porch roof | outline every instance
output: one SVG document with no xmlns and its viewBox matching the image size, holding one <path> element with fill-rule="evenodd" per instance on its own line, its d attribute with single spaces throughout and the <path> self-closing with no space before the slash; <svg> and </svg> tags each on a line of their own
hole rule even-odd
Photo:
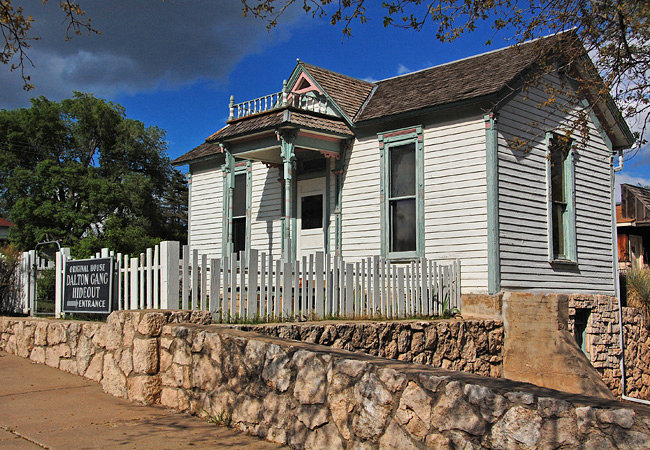
<svg viewBox="0 0 650 450">
<path fill-rule="evenodd" d="M 209 157 L 220 153 L 220 148 L 218 143 L 210 142 L 206 141 L 188 152 L 177 158 L 172 161 L 172 165 L 182 165 L 194 161 Z"/>
<path fill-rule="evenodd" d="M 355 135 L 342 119 L 315 113 L 301 111 L 292 107 L 279 108 L 227 122 L 227 126 L 218 131 L 206 139 L 206 142 L 216 141 L 221 142 L 241 136 L 276 128 L 291 126 L 297 128 L 304 128 L 315 131 L 319 131 L 331 133 L 345 137 L 350 137 Z"/>
</svg>

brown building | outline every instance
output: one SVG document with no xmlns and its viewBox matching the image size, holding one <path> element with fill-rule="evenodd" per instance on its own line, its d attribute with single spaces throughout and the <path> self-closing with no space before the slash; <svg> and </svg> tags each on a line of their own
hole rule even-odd
<svg viewBox="0 0 650 450">
<path fill-rule="evenodd" d="M 621 184 L 621 204 L 617 206 L 617 224 L 619 269 L 624 270 L 646 266 L 650 263 L 650 189 L 626 184 Z"/>
</svg>

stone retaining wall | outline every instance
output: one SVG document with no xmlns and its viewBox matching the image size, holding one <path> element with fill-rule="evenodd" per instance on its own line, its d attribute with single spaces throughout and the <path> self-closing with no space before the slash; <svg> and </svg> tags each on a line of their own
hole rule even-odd
<svg viewBox="0 0 650 450">
<path fill-rule="evenodd" d="M 113 313 L 106 324 L 32 319 L 0 318 L 0 349 L 100 381 L 105 391 L 121 397 L 220 419 L 236 427 L 275 442 L 285 443 L 297 448 L 456 448 L 556 448 L 650 448 L 650 410 L 640 406 L 567 394 L 520 383 L 388 360 L 302 342 L 291 342 L 224 327 L 169 323 L 187 319 L 205 323 L 207 315 L 156 311 Z"/>
<path fill-rule="evenodd" d="M 603 295 L 575 295 L 570 297 L 569 306 L 569 331 L 573 332 L 577 309 L 585 309 L 589 311 L 589 318 L 586 329 L 586 346 L 587 354 L 592 364 L 613 393 L 618 397 L 622 396 L 620 363 L 621 353 L 619 330 L 619 319 L 617 298 Z M 625 352 L 626 390 L 625 395 L 650 401 L 650 335 L 646 323 L 640 310 L 632 307 L 623 307 L 623 333 L 625 345 Z"/>
<path fill-rule="evenodd" d="M 632 397 L 646 400 L 650 400 L 650 333 L 648 328 L 650 324 L 639 309 L 626 306 L 623 310 L 623 315 L 625 350 L 626 395 Z"/>
<path fill-rule="evenodd" d="M 441 320 L 439 321 L 360 322 L 304 323 L 296 324 L 235 325 L 238 329 L 257 332 L 270 336 L 330 346 L 336 348 L 407 362 L 429 365 L 435 367 L 467 372 L 490 377 L 502 377 L 503 322 L 495 320 Z"/>
</svg>

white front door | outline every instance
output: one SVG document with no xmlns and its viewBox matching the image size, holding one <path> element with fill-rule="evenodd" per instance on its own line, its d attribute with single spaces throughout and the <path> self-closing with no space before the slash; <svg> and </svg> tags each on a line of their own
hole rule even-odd
<svg viewBox="0 0 650 450">
<path fill-rule="evenodd" d="M 314 178 L 312 179 L 298 181 L 297 226 L 297 233 L 298 237 L 297 246 L 297 258 L 324 250 L 325 199 L 325 178 Z"/>
</svg>

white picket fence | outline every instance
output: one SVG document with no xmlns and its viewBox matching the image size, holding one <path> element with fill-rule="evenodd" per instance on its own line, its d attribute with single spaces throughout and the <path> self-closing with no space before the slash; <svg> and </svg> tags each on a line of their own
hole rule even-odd
<svg viewBox="0 0 650 450">
<path fill-rule="evenodd" d="M 25 314 L 34 313 L 37 309 L 37 283 L 39 271 L 47 269 L 53 269 L 55 266 L 54 262 L 40 257 L 34 249 L 21 254 L 15 280 L 17 285 L 14 291 L 17 297 L 13 302 L 17 307 L 15 312 L 21 312 Z"/>
<path fill-rule="evenodd" d="M 256 320 L 291 320 L 341 318 L 365 318 L 369 319 L 438 316 L 461 306 L 460 283 L 460 260 L 435 261 L 423 258 L 407 263 L 397 263 L 374 256 L 350 263 L 341 258 L 318 252 L 291 263 L 286 263 L 270 254 L 253 250 L 226 258 L 211 258 L 177 242 L 166 241 L 137 256 L 115 254 L 107 249 L 97 253 L 95 257 L 113 257 L 115 261 L 114 309 L 198 309 L 210 311 L 216 321 L 228 322 Z M 60 316 L 63 297 L 63 276 L 66 262 L 70 260 L 68 249 L 63 249 L 56 255 L 56 314 Z"/>
</svg>

